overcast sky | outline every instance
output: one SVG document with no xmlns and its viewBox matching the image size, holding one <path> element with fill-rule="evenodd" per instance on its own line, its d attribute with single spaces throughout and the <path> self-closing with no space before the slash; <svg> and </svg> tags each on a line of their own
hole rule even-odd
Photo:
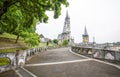
<svg viewBox="0 0 120 77">
<path fill-rule="evenodd" d="M 70 6 L 67 8 L 63 6 L 62 8 L 61 15 L 57 20 L 53 19 L 53 12 L 47 12 L 48 16 L 50 17 L 48 22 L 49 23 L 45 24 L 40 23 L 42 24 L 37 25 L 37 30 L 36 32 L 40 34 L 43 34 L 44 36 L 52 39 L 57 38 L 58 34 L 62 33 L 64 24 L 64 22 L 66 14 L 66 10 L 68 9 L 68 11 L 70 18 L 71 36 L 74 37 L 76 43 L 82 42 L 82 35 L 84 32 L 84 28 L 86 24 L 87 31 L 89 35 L 89 38 L 91 42 L 93 41 L 93 37 L 95 37 L 95 41 L 98 43 L 113 42 L 115 42 L 120 41 L 120 0 L 69 0 Z"/>
</svg>

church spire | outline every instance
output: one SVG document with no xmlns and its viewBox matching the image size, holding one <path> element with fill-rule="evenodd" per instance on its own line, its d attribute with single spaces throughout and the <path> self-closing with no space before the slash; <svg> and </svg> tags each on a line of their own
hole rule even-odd
<svg viewBox="0 0 120 77">
<path fill-rule="evenodd" d="M 69 19 L 70 18 L 68 13 L 68 9 L 66 12 L 66 19 Z"/>
<path fill-rule="evenodd" d="M 84 35 L 88 35 L 87 30 L 85 25 Z"/>
<path fill-rule="evenodd" d="M 70 34 L 70 18 L 68 14 L 68 10 L 66 10 L 66 15 L 64 25 L 63 29 L 63 33 L 69 32 Z"/>
<path fill-rule="evenodd" d="M 87 32 L 86 25 L 85 27 L 83 37 L 83 43 L 88 43 L 89 41 L 89 36 Z"/>
</svg>

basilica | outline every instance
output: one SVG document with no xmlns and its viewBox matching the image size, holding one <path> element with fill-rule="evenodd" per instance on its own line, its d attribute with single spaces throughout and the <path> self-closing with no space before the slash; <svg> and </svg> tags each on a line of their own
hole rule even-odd
<svg viewBox="0 0 120 77">
<path fill-rule="evenodd" d="M 68 11 L 66 11 L 66 15 L 64 24 L 62 33 L 58 35 L 58 43 L 61 44 L 63 44 L 61 43 L 65 40 L 68 40 L 69 42 L 69 44 L 74 44 L 74 40 L 71 36 L 70 23 L 70 17 L 68 13 Z M 81 44 L 89 44 L 90 43 L 89 40 L 89 36 L 87 32 L 86 26 L 85 25 L 84 34 L 83 33 L 82 37 L 83 40 Z"/>
<path fill-rule="evenodd" d="M 66 15 L 64 24 L 63 31 L 62 33 L 58 35 L 58 38 L 59 44 L 63 42 L 64 40 L 68 40 L 70 45 L 72 43 L 74 42 L 74 39 L 71 38 L 71 34 L 70 25 L 70 18 L 68 14 L 68 11 L 66 11 Z"/>
</svg>

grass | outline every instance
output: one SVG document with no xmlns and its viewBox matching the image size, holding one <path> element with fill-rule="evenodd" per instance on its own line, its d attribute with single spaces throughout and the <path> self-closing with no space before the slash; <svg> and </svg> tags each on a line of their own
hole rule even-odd
<svg viewBox="0 0 120 77">
<path fill-rule="evenodd" d="M 24 47 L 20 48 L 12 48 L 2 49 L 0 50 L 0 54 L 3 53 L 16 52 L 16 51 L 28 49 L 27 47 Z"/>
<path fill-rule="evenodd" d="M 44 47 L 48 45 L 45 43 L 40 43 L 39 47 Z M 50 43 L 49 42 L 48 46 L 56 46 L 56 44 Z"/>
<path fill-rule="evenodd" d="M 2 33 L 4 34 L 0 35 L 0 37 L 4 38 L 15 39 L 16 39 L 17 36 L 12 34 L 6 33 Z M 21 36 L 19 39 L 22 40 Z"/>
<path fill-rule="evenodd" d="M 27 43 L 24 43 L 23 38 L 20 37 L 18 43 L 15 43 L 16 37 L 16 35 L 6 33 L 2 33 L 4 34 L 0 35 L 0 53 L 7 53 L 12 52 L 16 52 L 16 50 L 24 50 L 30 48 L 32 47 L 29 47 L 25 44 Z M 35 47 L 33 47 L 32 48 L 45 47 L 48 45 L 45 43 L 40 43 L 40 45 Z M 58 46 L 55 44 L 51 43 L 50 42 L 48 46 Z M 2 48 L 2 49 L 1 50 L 1 48 Z"/>
<path fill-rule="evenodd" d="M 46 43 L 41 43 L 40 42 L 39 47 L 43 47 L 47 46 Z"/>
<path fill-rule="evenodd" d="M 16 39 L 16 35 L 6 33 L 2 33 L 4 34 L 0 35 L 0 53 L 5 53 L 12 52 L 16 52 L 16 50 L 22 50 L 27 49 L 28 45 L 27 47 L 26 43 L 24 43 L 23 38 L 20 37 L 18 43 L 15 43 Z"/>
<path fill-rule="evenodd" d="M 10 64 L 10 60 L 8 58 L 2 57 L 4 58 L 0 58 L 0 66 L 5 66 Z"/>
</svg>

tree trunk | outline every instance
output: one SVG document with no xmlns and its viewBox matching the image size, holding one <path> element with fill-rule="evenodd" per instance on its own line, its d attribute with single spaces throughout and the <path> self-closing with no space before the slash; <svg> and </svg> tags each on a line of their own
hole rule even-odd
<svg viewBox="0 0 120 77">
<path fill-rule="evenodd" d="M 17 35 L 16 42 L 14 43 L 18 43 L 19 35 Z"/>
</svg>

